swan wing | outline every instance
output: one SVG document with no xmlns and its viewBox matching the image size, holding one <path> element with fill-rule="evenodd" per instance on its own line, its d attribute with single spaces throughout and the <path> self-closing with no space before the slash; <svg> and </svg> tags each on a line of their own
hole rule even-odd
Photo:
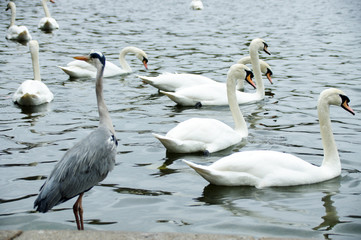
<svg viewBox="0 0 361 240">
<path fill-rule="evenodd" d="M 59 27 L 59 26 L 55 19 L 51 17 L 44 17 L 39 21 L 38 28 L 45 30 L 51 30 L 58 29 Z"/>
<path fill-rule="evenodd" d="M 227 92 L 226 85 L 222 83 L 214 83 L 212 84 L 208 84 L 193 86 L 194 87 L 183 88 L 173 93 L 169 92 L 160 91 L 161 93 L 166 95 L 173 101 L 180 105 L 185 106 L 193 106 L 198 103 L 200 103 L 203 105 L 228 105 Z"/>
<path fill-rule="evenodd" d="M 30 41 L 32 38 L 26 26 L 20 26 L 14 25 L 8 28 L 6 38 L 11 40 L 26 41 Z"/>
<path fill-rule="evenodd" d="M 106 62 L 104 72 L 104 77 L 110 77 L 118 75 L 119 75 L 125 74 L 129 72 L 127 72 L 121 68 L 111 62 L 107 61 Z"/>
<path fill-rule="evenodd" d="M 219 160 L 206 168 L 210 171 L 207 175 L 200 175 L 212 184 L 228 186 L 240 186 L 244 185 L 253 186 L 260 188 L 276 186 L 290 186 L 308 184 L 323 181 L 329 179 L 321 168 L 311 164 L 293 155 L 285 153 L 273 151 L 245 151 L 232 154 Z"/>
<path fill-rule="evenodd" d="M 192 118 L 180 123 L 166 134 L 167 135 L 161 139 L 158 134 L 156 136 L 169 151 L 181 153 L 207 151 L 210 153 L 222 150 L 238 143 L 242 140 L 242 136 L 229 126 L 215 119 L 203 118 Z M 171 140 L 173 144 L 168 144 Z M 168 140 L 168 143 L 164 142 Z"/>
<path fill-rule="evenodd" d="M 39 105 L 45 103 L 51 102 L 53 99 L 53 94 L 43 82 L 36 80 L 27 80 L 22 83 L 14 94 L 13 97 L 13 101 L 21 105 Z"/>
<path fill-rule="evenodd" d="M 205 84 L 210 84 L 217 83 L 217 82 L 207 77 L 201 75 L 193 74 L 164 73 L 156 77 L 137 76 L 141 79 L 146 83 L 151 85 L 156 88 L 160 90 L 173 92 L 183 88 Z"/>
</svg>

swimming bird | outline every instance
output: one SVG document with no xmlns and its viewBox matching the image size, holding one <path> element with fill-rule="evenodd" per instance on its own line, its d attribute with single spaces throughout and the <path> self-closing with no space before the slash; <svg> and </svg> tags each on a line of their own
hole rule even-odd
<svg viewBox="0 0 361 240">
<path fill-rule="evenodd" d="M 219 120 L 208 118 L 192 118 L 180 123 L 172 129 L 164 136 L 157 134 L 153 134 L 166 148 L 168 152 L 181 153 L 188 153 L 199 152 L 210 153 L 219 151 L 225 149 L 238 143 L 244 138 L 248 136 L 248 132 L 247 125 L 238 106 L 236 96 L 236 82 L 238 78 L 245 79 L 253 85 L 252 77 L 253 75 L 248 67 L 242 64 L 235 64 L 230 67 L 227 76 L 227 93 L 230 109 L 235 125 L 234 129 Z"/>
<path fill-rule="evenodd" d="M 26 26 L 19 26 L 15 25 L 16 13 L 16 6 L 14 2 L 9 2 L 7 6 L 6 10 L 11 10 L 11 18 L 10 25 L 7 31 L 6 38 L 10 40 L 16 40 L 20 42 L 26 42 L 31 40 L 32 38 Z"/>
<path fill-rule="evenodd" d="M 45 17 L 43 17 L 40 21 L 37 27 L 45 31 L 52 31 L 59 28 L 59 26 L 56 20 L 55 19 L 51 17 L 47 4 L 48 1 L 52 2 L 50 3 L 55 3 L 53 0 L 42 0 L 42 5 L 45 13 Z"/>
<path fill-rule="evenodd" d="M 38 211 L 44 213 L 51 209 L 55 206 L 72 198 L 78 196 L 73 208 L 78 230 L 84 230 L 82 200 L 84 193 L 101 181 L 106 178 L 107 174 L 114 168 L 115 162 L 117 142 L 112 122 L 106 105 L 103 96 L 103 73 L 106 60 L 103 54 L 99 52 L 92 51 L 88 56 L 75 57 L 75 59 L 86 61 L 94 65 L 97 69 L 96 82 L 96 94 L 99 116 L 99 126 L 85 138 L 68 150 L 62 158 L 55 166 L 46 181 L 42 186 L 39 194 L 34 203 L 34 207 Z"/>
<path fill-rule="evenodd" d="M 191 106 L 214 105 L 227 105 L 228 103 L 226 91 L 227 91 L 225 86 L 223 86 L 212 84 L 208 84 L 206 85 L 200 85 L 181 89 L 177 91 L 173 92 L 159 91 L 162 93 L 181 106 Z M 268 46 L 263 40 L 258 38 L 253 40 L 250 45 L 250 55 L 251 61 L 256 83 L 257 89 L 255 93 L 237 92 L 237 100 L 238 104 L 253 103 L 264 99 L 265 93 L 264 84 L 262 80 L 260 67 L 259 60 L 259 55 L 258 51 L 262 50 L 269 54 Z"/>
<path fill-rule="evenodd" d="M 211 184 L 225 186 L 253 186 L 257 188 L 311 184 L 325 181 L 339 176 L 341 172 L 341 164 L 337 148 L 332 131 L 329 111 L 330 105 L 340 106 L 352 114 L 355 114 L 349 105 L 349 99 L 340 89 L 331 88 L 322 91 L 319 97 L 317 106 L 324 156 L 323 161 L 321 166 L 316 166 L 296 156 L 281 152 L 262 150 L 246 151 L 235 153 L 226 157 L 222 158 L 209 166 L 203 166 L 184 160 L 183 161 Z"/>
<path fill-rule="evenodd" d="M 202 10 L 203 8 L 203 4 L 201 0 L 192 0 L 190 4 L 190 8 L 193 10 Z"/>
<path fill-rule="evenodd" d="M 126 74 L 132 72 L 132 70 L 124 57 L 129 53 L 133 53 L 143 64 L 146 69 L 147 69 L 148 58 L 146 53 L 142 50 L 136 47 L 130 46 L 123 48 L 120 52 L 119 57 L 120 67 L 108 61 L 106 63 L 104 73 L 104 77 L 110 77 L 118 75 Z M 96 68 L 89 63 L 82 61 L 76 60 L 69 63 L 64 67 L 59 66 L 63 71 L 71 77 L 74 78 L 91 77 L 95 77 L 96 73 Z"/>
<path fill-rule="evenodd" d="M 155 77 L 141 76 L 137 76 L 144 82 L 160 90 L 168 92 L 173 92 L 184 88 L 202 85 L 206 84 L 221 83 L 205 76 L 197 74 L 179 73 L 164 73 Z M 264 61 L 260 60 L 261 72 L 266 75 L 270 82 L 272 83 L 271 75 L 273 74 L 270 66 Z M 237 61 L 237 63 L 242 64 L 250 64 L 250 57 L 248 56 Z M 239 79 L 237 86 L 237 90 L 244 90 L 244 79 Z"/>
<path fill-rule="evenodd" d="M 34 78 L 33 80 L 26 80 L 20 85 L 16 91 L 13 96 L 13 102 L 14 102 L 20 105 L 27 106 L 34 106 L 43 104 L 51 102 L 54 98 L 53 94 L 45 84 L 41 80 L 39 62 L 39 43 L 35 40 L 31 40 L 29 43 L 29 47 L 32 61 Z"/>
</svg>

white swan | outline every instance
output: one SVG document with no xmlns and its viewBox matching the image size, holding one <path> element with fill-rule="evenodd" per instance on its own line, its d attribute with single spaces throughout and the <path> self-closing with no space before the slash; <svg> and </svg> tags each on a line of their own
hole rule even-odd
<svg viewBox="0 0 361 240">
<path fill-rule="evenodd" d="M 10 9 L 11 11 L 11 18 L 10 25 L 7 31 L 6 38 L 10 40 L 16 40 L 22 42 L 26 42 L 31 40 L 32 38 L 26 26 L 19 26 L 15 25 L 16 11 L 16 7 L 15 3 L 11 2 L 9 2 L 7 6 L 6 10 Z"/>
<path fill-rule="evenodd" d="M 226 92 L 226 87 L 224 86 L 212 84 L 206 85 L 200 85 L 181 89 L 175 92 L 160 91 L 160 93 L 164 94 L 179 105 L 184 106 L 214 105 L 227 105 L 228 103 Z M 255 78 L 257 89 L 255 93 L 251 93 L 237 92 L 237 100 L 239 104 L 254 102 L 264 99 L 265 93 L 264 85 L 262 80 L 260 67 L 259 60 L 259 55 L 258 51 L 263 50 L 267 53 L 270 54 L 267 49 L 268 45 L 261 39 L 258 38 L 253 40 L 250 45 L 250 55 L 253 71 L 255 75 Z"/>
<path fill-rule="evenodd" d="M 289 186 L 309 184 L 325 181 L 341 175 L 341 164 L 332 131 L 329 113 L 329 106 L 332 105 L 340 106 L 354 115 L 353 110 L 348 106 L 349 100 L 340 89 L 331 88 L 323 91 L 320 95 L 317 108 L 324 155 L 323 161 L 321 166 L 316 166 L 305 161 L 293 155 L 281 152 L 260 150 L 239 152 L 223 158 L 208 166 L 198 165 L 185 160 L 183 161 L 192 168 L 205 179 L 211 183 L 216 185 L 231 186 L 238 186 L 245 185 L 260 188 L 278 186 Z"/>
<path fill-rule="evenodd" d="M 203 8 L 203 4 L 201 0 L 192 0 L 190 4 L 190 8 L 193 10 L 202 10 Z"/>
<path fill-rule="evenodd" d="M 172 129 L 164 136 L 152 134 L 165 146 L 169 152 L 181 153 L 204 152 L 210 153 L 222 150 L 238 143 L 244 138 L 248 136 L 248 132 L 247 125 L 238 106 L 235 94 L 236 90 L 236 80 L 239 78 L 246 79 L 251 82 L 252 73 L 246 65 L 236 64 L 229 69 L 227 76 L 227 93 L 229 102 L 229 106 L 235 123 L 235 128 L 233 129 L 219 120 L 207 118 L 192 118 L 180 123 Z"/>
<path fill-rule="evenodd" d="M 59 26 L 55 19 L 51 17 L 47 4 L 48 1 L 52 2 L 50 3 L 55 3 L 53 0 L 42 0 L 42 5 L 45 13 L 45 17 L 43 17 L 40 21 L 38 25 L 38 29 L 39 28 L 45 31 L 51 31 L 59 28 Z"/>
<path fill-rule="evenodd" d="M 32 61 L 34 77 L 34 80 L 27 80 L 22 83 L 14 94 L 12 100 L 20 105 L 29 106 L 39 105 L 45 103 L 51 102 L 53 99 L 53 94 L 43 82 L 41 81 L 39 63 L 39 46 L 37 40 L 30 40 L 29 45 Z"/>
<path fill-rule="evenodd" d="M 132 72 L 132 70 L 124 57 L 129 53 L 135 54 L 138 59 L 142 62 L 147 70 L 147 65 L 148 59 L 147 54 L 142 50 L 138 48 L 130 46 L 131 47 L 126 47 L 122 49 L 119 55 L 119 60 L 121 68 L 114 64 L 108 61 L 106 63 L 104 73 L 104 77 L 110 77 L 124 74 Z M 69 63 L 64 67 L 59 66 L 63 71 L 71 77 L 76 78 L 86 77 L 90 77 L 94 78 L 96 75 L 96 68 L 92 65 L 88 63 L 83 61 L 76 60 Z"/>
<path fill-rule="evenodd" d="M 176 73 L 164 73 L 156 77 L 138 76 L 145 83 L 149 84 L 154 87 L 160 90 L 169 92 L 173 92 L 179 90 L 183 88 L 191 87 L 206 84 L 221 83 L 205 76 L 196 74 Z M 270 65 L 260 59 L 261 72 L 266 75 L 270 82 L 272 83 L 271 75 L 273 74 Z M 248 56 L 239 60 L 237 63 L 242 64 L 250 64 L 250 57 Z M 244 87 L 244 80 L 240 79 L 238 82 L 237 89 L 242 91 Z"/>
</svg>

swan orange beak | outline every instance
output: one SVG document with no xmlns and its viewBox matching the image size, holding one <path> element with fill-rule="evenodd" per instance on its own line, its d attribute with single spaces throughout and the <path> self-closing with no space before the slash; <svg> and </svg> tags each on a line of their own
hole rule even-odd
<svg viewBox="0 0 361 240">
<path fill-rule="evenodd" d="M 343 101 L 343 104 L 342 102 L 341 107 L 345 109 L 347 111 L 354 115 L 355 115 L 355 114 L 352 108 L 348 105 L 348 101 Z"/>
<path fill-rule="evenodd" d="M 77 56 L 73 58 L 75 59 L 84 61 L 88 61 L 89 59 L 89 57 L 87 56 Z"/>
<path fill-rule="evenodd" d="M 256 88 L 256 86 L 252 79 L 253 72 L 252 74 L 252 72 L 248 72 L 250 73 L 247 73 L 246 80 L 248 83 L 254 87 L 255 90 Z"/>
<path fill-rule="evenodd" d="M 147 64 L 148 60 L 145 58 L 144 57 L 142 62 L 145 68 L 148 70 L 148 68 Z"/>
<path fill-rule="evenodd" d="M 55 3 L 55 1 L 54 0 L 50 0 L 51 3 Z"/>
<path fill-rule="evenodd" d="M 270 83 L 273 84 L 271 76 L 272 74 L 272 72 L 268 71 L 267 70 L 266 76 Z"/>
</svg>

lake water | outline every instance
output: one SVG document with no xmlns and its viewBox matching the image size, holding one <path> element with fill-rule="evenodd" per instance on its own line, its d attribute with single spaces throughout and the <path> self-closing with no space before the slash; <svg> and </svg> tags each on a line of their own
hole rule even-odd
<svg viewBox="0 0 361 240">
<path fill-rule="evenodd" d="M 22 109 L 12 103 L 11 96 L 23 81 L 33 77 L 29 47 L 4 39 L 11 14 L 7 12 L 0 14 L 1 35 L 0 40 L 1 61 L 0 108 L 0 229 L 76 229 L 72 208 L 75 198 L 57 206 L 46 214 L 34 212 L 33 204 L 39 189 L 56 163 L 69 148 L 98 126 L 98 118 L 93 79 L 71 79 L 56 66 L 71 62 L 73 56 L 84 55 L 95 49 L 102 51 L 108 60 L 118 64 L 118 53 L 124 47 L 132 45 L 143 49 L 149 56 L 148 72 L 134 56 L 126 57 L 133 70 L 132 74 L 105 79 L 104 87 L 105 99 L 111 114 L 119 142 L 116 166 L 104 181 L 85 194 L 83 201 L 85 229 L 159 232 L 182 232 L 211 233 L 282 237 L 302 237 L 324 239 L 359 239 L 361 232 L 360 194 L 361 190 L 361 118 L 361 91 L 360 82 L 361 60 L 361 2 L 357 0 L 284 1 L 268 0 L 222 1 L 204 0 L 204 11 L 190 11 L 189 6 L 190 0 L 84 1 L 60 0 L 50 6 L 50 11 L 61 27 L 50 35 L 36 29 L 43 12 L 40 2 L 34 6 L 33 1 L 17 1 L 17 23 L 27 25 L 34 39 L 39 40 L 41 73 L 43 80 L 55 95 L 53 103 L 39 109 Z M 272 66 L 274 85 L 265 81 L 266 99 L 259 103 L 240 106 L 249 126 L 249 138 L 233 148 L 207 156 L 197 155 L 167 155 L 164 148 L 150 133 L 165 133 L 178 123 L 192 117 L 213 117 L 233 126 L 228 107 L 206 107 L 199 109 L 178 107 L 154 88 L 141 82 L 136 75 L 155 76 L 164 72 L 181 72 L 203 74 L 219 81 L 225 81 L 228 67 L 247 54 L 250 41 L 259 36 L 269 44 L 270 56 L 262 53 L 260 57 Z M 341 177 L 322 183 L 308 186 L 257 189 L 248 187 L 217 187 L 210 185 L 179 159 L 186 159 L 203 164 L 209 164 L 234 152 L 258 149 L 276 150 L 294 154 L 316 165 L 320 165 L 323 157 L 316 107 L 319 92 L 329 87 L 336 87 L 343 90 L 351 100 L 350 105 L 355 111 L 355 117 L 338 107 L 331 107 L 332 124 L 342 164 Z M 6 3 L 1 1 L 1 9 L 6 9 Z M 253 91 L 248 85 L 246 91 Z"/>
</svg>

